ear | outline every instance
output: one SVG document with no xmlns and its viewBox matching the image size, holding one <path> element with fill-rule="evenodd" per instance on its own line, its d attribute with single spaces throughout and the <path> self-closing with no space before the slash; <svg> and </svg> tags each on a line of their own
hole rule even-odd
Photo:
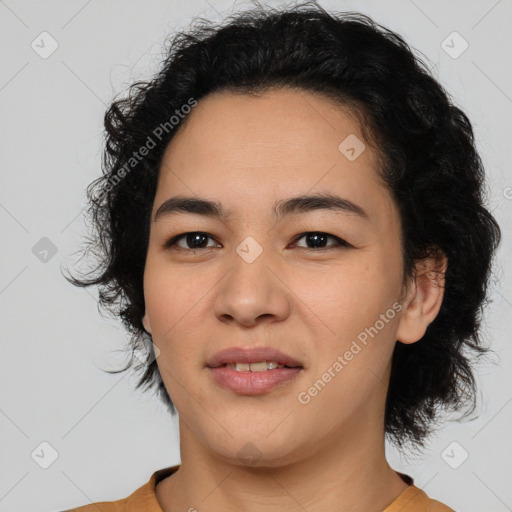
<svg viewBox="0 0 512 512">
<path fill-rule="evenodd" d="M 448 262 L 445 254 L 439 249 L 428 257 L 417 262 L 415 275 L 411 278 L 407 286 L 406 298 L 403 304 L 403 312 L 401 316 L 397 333 L 397 340 L 406 344 L 410 344 L 419 340 L 424 336 L 429 324 L 433 322 L 441 307 L 444 294 L 445 274 Z"/>
<path fill-rule="evenodd" d="M 149 320 L 147 314 L 147 312 L 146 311 L 142 319 L 142 322 L 145 329 L 150 335 L 151 333 L 151 328 Z"/>
</svg>

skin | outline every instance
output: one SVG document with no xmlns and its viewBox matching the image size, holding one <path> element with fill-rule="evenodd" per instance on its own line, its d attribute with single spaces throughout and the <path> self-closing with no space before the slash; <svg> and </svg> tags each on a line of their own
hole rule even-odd
<svg viewBox="0 0 512 512">
<path fill-rule="evenodd" d="M 284 89 L 256 97 L 224 92 L 206 96 L 195 107 L 164 153 L 152 215 L 166 199 L 178 195 L 197 196 L 219 202 L 234 215 L 222 220 L 184 212 L 152 221 L 144 279 L 146 311 L 142 322 L 160 351 L 157 363 L 167 390 L 179 413 L 181 464 L 179 471 L 156 485 L 156 496 L 164 512 L 195 509 L 200 512 L 259 511 L 382 511 L 408 487 L 386 461 L 384 447 L 384 409 L 394 343 L 413 343 L 420 339 L 439 311 L 443 295 L 442 282 L 432 279 L 432 271 L 445 268 L 446 260 L 427 259 L 417 265 L 417 276 L 403 284 L 399 213 L 391 195 L 376 175 L 376 152 L 369 146 L 352 162 L 337 147 L 351 133 L 364 140 L 355 116 L 326 98 L 303 91 Z M 259 396 L 240 395 L 216 385 L 205 366 L 206 359 L 227 346 L 273 346 L 301 361 L 305 369 L 292 381 Z M 318 191 L 339 195 L 361 206 L 368 214 L 367 220 L 352 213 L 321 210 L 293 215 L 276 222 L 272 214 L 273 201 Z M 307 390 L 350 348 L 352 341 L 398 301 L 403 307 L 308 404 L 299 403 L 298 394 Z M 194 251 L 183 237 L 176 247 L 163 247 L 172 236 L 197 231 L 209 233 L 201 248 Z M 235 250 L 250 235 L 264 250 L 254 262 L 248 264 Z M 352 247 L 337 246 L 336 240 L 328 237 L 318 249 L 309 238 L 296 236 L 314 230 L 346 240 Z M 248 442 L 261 454 L 256 466 L 240 461 L 238 452 Z"/>
</svg>

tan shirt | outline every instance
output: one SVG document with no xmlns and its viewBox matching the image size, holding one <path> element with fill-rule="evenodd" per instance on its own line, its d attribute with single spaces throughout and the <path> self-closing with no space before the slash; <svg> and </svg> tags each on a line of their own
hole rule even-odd
<svg viewBox="0 0 512 512">
<path fill-rule="evenodd" d="M 135 491 L 129 496 L 121 500 L 108 502 L 98 502 L 68 510 L 63 512 L 163 512 L 157 500 L 155 491 L 157 483 L 175 472 L 180 467 L 177 465 L 156 471 L 151 477 L 149 481 Z M 452 509 L 437 501 L 431 499 L 420 489 L 415 486 L 411 477 L 399 473 L 402 478 L 410 485 L 383 512 L 454 512 Z"/>
</svg>

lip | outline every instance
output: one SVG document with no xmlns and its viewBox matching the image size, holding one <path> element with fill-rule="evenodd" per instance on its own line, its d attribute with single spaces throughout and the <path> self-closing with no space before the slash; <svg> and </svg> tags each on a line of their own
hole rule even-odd
<svg viewBox="0 0 512 512">
<path fill-rule="evenodd" d="M 261 347 L 250 347 L 246 348 L 240 347 L 232 347 L 219 351 L 206 362 L 206 366 L 210 368 L 217 368 L 230 363 L 255 363 L 265 361 L 275 361 L 289 367 L 299 367 L 303 368 L 303 364 L 296 359 L 276 349 L 269 347 L 259 346 Z M 272 372 L 275 370 L 267 370 L 267 372 Z"/>
<path fill-rule="evenodd" d="M 296 377 L 304 368 L 302 363 L 296 359 L 272 347 L 258 346 L 260 347 L 233 347 L 222 350 L 209 359 L 206 364 L 207 370 L 215 382 L 222 387 L 240 394 L 251 395 L 264 394 L 277 387 L 281 387 Z M 257 363 L 263 361 L 274 361 L 288 367 L 267 370 L 261 372 L 239 371 L 225 367 L 229 363 Z"/>
<path fill-rule="evenodd" d="M 259 395 L 267 393 L 275 388 L 281 387 L 287 384 L 299 374 L 303 371 L 303 367 L 273 369 L 260 372 L 244 371 L 238 371 L 222 366 L 206 368 L 215 383 L 224 388 L 243 395 Z"/>
</svg>

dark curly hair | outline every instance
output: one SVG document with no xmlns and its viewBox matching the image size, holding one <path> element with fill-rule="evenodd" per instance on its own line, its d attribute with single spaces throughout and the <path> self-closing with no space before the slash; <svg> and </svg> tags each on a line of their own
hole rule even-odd
<svg viewBox="0 0 512 512">
<path fill-rule="evenodd" d="M 136 388 L 156 386 L 161 398 L 172 413 L 176 412 L 159 373 L 150 337 L 141 324 L 145 309 L 143 278 L 149 235 L 150 217 L 163 153 L 191 109 L 184 107 L 215 91 L 228 91 L 254 95 L 285 86 L 320 94 L 357 114 L 365 138 L 376 148 L 380 160 L 378 173 L 392 194 L 400 211 L 404 276 L 414 276 L 415 263 L 440 249 L 448 258 L 442 307 L 421 340 L 413 344 L 395 344 L 385 412 L 385 432 L 396 446 L 423 447 L 441 409 L 455 411 L 476 406 L 476 383 L 472 359 L 491 351 L 483 345 L 480 333 L 482 309 L 489 301 L 487 295 L 493 257 L 501 238 L 500 227 L 484 205 L 484 168 L 476 149 L 472 126 L 464 114 L 401 37 L 358 12 L 329 13 L 311 1 L 274 10 L 256 3 L 253 9 L 233 15 L 218 25 L 198 17 L 187 31 L 177 33 L 170 41 L 159 72 L 151 80 L 134 82 L 126 96 L 113 100 L 105 115 L 106 140 L 102 163 L 103 174 L 87 187 L 88 211 L 94 230 L 82 255 L 94 253 L 97 265 L 80 278 L 65 277 L 76 286 L 99 285 L 99 306 L 120 318 L 131 335 L 132 360 L 121 372 L 133 366 L 142 372 Z M 148 350 L 146 364 L 134 365 L 133 352 L 141 348 Z"/>
</svg>

